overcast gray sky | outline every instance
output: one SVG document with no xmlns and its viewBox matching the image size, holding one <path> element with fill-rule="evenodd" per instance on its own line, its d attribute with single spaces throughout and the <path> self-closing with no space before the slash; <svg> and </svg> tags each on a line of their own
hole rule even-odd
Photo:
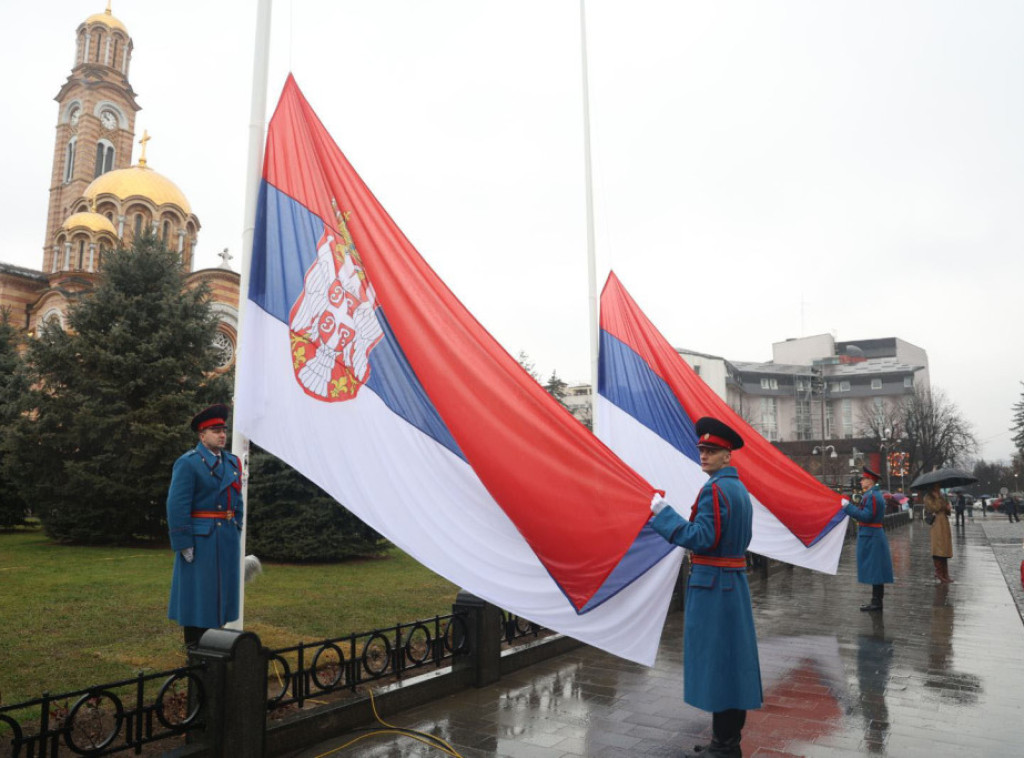
<svg viewBox="0 0 1024 758">
<path fill-rule="evenodd" d="M 1021 397 L 1024 170 L 1024 4 L 1009 1 L 699 2 L 591 0 L 587 3 L 597 252 L 599 287 L 612 267 L 670 343 L 736 360 L 769 360 L 772 342 L 829 331 L 842 341 L 895 335 L 928 350 L 933 386 L 942 388 L 973 424 L 986 459 L 1009 459 L 1011 405 Z M 274 5 L 269 104 L 272 109 L 289 68 L 343 151 L 428 262 L 506 350 L 528 352 L 542 374 L 589 381 L 579 14 L 578 0 L 278 0 Z M 149 130 L 148 163 L 184 190 L 201 222 L 197 266 L 219 266 L 218 251 L 229 247 L 239 268 L 256 1 L 115 0 L 112 9 L 134 38 L 130 79 L 142 106 L 135 131 Z M 57 108 L 53 98 L 71 70 L 77 24 L 106 6 L 105 0 L 52 0 L 17 4 L 17 19 L 0 49 L 9 104 L 0 125 L 4 156 L 2 261 L 40 267 Z"/>
</svg>

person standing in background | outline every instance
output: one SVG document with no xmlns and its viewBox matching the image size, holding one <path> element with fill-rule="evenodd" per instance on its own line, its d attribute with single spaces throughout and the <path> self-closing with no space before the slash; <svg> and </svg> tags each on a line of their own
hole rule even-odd
<svg viewBox="0 0 1024 758">
<path fill-rule="evenodd" d="M 861 486 L 864 494 L 859 504 L 848 503 L 842 508 L 850 517 L 859 522 L 857 545 L 858 582 L 872 585 L 872 597 L 870 602 L 860 607 L 860 611 L 883 611 L 884 585 L 894 581 L 890 549 L 884 527 L 885 501 L 878 483 L 881 475 L 864 465 L 862 469 Z"/>
<path fill-rule="evenodd" d="M 954 507 L 955 515 L 955 526 L 966 526 L 965 518 L 966 500 L 964 494 L 957 490 L 955 493 Z"/>
<path fill-rule="evenodd" d="M 1007 514 L 1010 522 L 1020 522 L 1019 513 L 1019 504 L 1016 497 L 1016 493 L 1010 493 L 1003 499 L 1003 507 Z"/>
<path fill-rule="evenodd" d="M 936 579 L 943 583 L 952 583 L 948 568 L 948 561 L 952 556 L 952 543 L 951 530 L 948 517 L 952 510 L 949 501 L 942 492 L 939 484 L 935 484 L 924 497 L 925 514 L 933 514 L 935 518 L 931 526 L 931 549 Z"/>
</svg>

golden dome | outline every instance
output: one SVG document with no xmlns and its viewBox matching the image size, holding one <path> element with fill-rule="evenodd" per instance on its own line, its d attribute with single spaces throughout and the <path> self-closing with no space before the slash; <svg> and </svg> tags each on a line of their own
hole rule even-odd
<svg viewBox="0 0 1024 758">
<path fill-rule="evenodd" d="M 136 165 L 128 168 L 111 171 L 99 176 L 85 189 L 83 196 L 90 201 L 95 201 L 101 194 L 111 194 L 122 200 L 135 196 L 141 196 L 149 200 L 156 206 L 171 204 L 180 207 L 186 215 L 191 214 L 191 207 L 181 190 L 171 181 L 159 173 L 143 165 Z"/>
<path fill-rule="evenodd" d="M 79 228 L 84 228 L 94 232 L 107 232 L 116 237 L 118 233 L 110 220 L 101 214 L 89 211 L 72 214 L 64 221 L 61 228 L 69 231 Z"/>
<path fill-rule="evenodd" d="M 104 12 L 94 14 L 87 18 L 85 22 L 86 25 L 97 22 L 102 23 L 110 28 L 119 30 L 123 32 L 127 35 L 127 29 L 121 21 L 112 15 L 110 7 L 108 2 L 108 7 Z"/>
</svg>

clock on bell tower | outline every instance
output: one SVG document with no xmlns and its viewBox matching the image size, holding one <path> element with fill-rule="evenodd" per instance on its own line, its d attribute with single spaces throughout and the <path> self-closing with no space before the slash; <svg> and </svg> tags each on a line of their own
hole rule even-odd
<svg viewBox="0 0 1024 758">
<path fill-rule="evenodd" d="M 128 78 L 133 43 L 124 24 L 113 15 L 108 1 L 106 11 L 89 16 L 77 29 L 75 65 L 56 97 L 58 113 L 42 271 L 52 271 L 55 253 L 53 246 L 55 235 L 71 211 L 71 204 L 81 197 L 86 187 L 98 176 L 108 171 L 130 167 L 136 114 L 140 109 Z"/>
</svg>

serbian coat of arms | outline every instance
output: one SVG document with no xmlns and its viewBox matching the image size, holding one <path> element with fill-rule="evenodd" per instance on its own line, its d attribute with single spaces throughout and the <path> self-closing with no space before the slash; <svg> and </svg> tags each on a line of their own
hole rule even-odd
<svg viewBox="0 0 1024 758">
<path fill-rule="evenodd" d="M 369 354 L 384 335 L 375 313 L 376 299 L 346 224 L 347 214 L 339 213 L 335 204 L 338 231 L 326 228 L 317 245 L 317 256 L 305 275 L 303 290 L 290 311 L 291 357 L 296 378 L 307 394 L 326 403 L 353 399 L 370 375 Z"/>
</svg>

